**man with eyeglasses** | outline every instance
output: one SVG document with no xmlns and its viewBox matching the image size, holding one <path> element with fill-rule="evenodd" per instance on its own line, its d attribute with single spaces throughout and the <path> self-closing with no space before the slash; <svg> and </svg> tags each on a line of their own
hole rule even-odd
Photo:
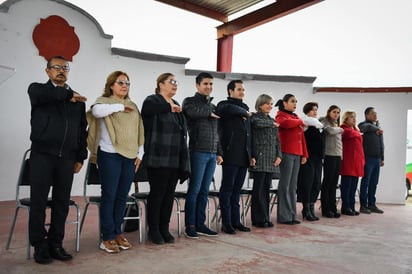
<svg viewBox="0 0 412 274">
<path fill-rule="evenodd" d="M 50 263 L 54 259 L 65 261 L 72 259 L 72 255 L 66 252 L 62 245 L 65 229 L 65 224 L 68 213 L 73 177 L 74 173 L 78 173 L 87 157 L 86 140 L 87 134 L 86 130 L 87 124 L 85 113 L 85 104 L 86 98 L 73 90 L 66 83 L 68 73 L 70 69 L 67 60 L 61 56 L 55 56 L 50 59 L 45 70 L 49 78 L 48 83 L 31 83 L 28 89 L 31 105 L 31 148 L 29 176 L 31 187 L 30 199 L 31 203 L 29 218 L 29 237 L 31 245 L 35 248 L 34 258 L 37 263 L 44 264 Z M 52 193 L 51 214 L 49 231 L 45 230 L 45 211 L 51 186 L 53 186 Z"/>
</svg>

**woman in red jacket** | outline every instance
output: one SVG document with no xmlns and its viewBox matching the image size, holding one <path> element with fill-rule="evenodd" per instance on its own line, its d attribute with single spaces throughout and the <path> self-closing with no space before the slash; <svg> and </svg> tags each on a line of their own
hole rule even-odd
<svg viewBox="0 0 412 274">
<path fill-rule="evenodd" d="M 364 163 L 365 163 L 363 150 L 362 137 L 360 132 L 356 125 L 356 113 L 353 111 L 346 111 L 342 117 L 342 121 L 341 128 L 343 128 L 342 138 L 343 156 L 341 166 L 341 192 L 342 206 L 341 213 L 347 215 L 352 216 L 359 215 L 359 212 L 355 211 L 355 196 L 359 178 L 364 175 Z"/>
<path fill-rule="evenodd" d="M 301 223 L 296 218 L 296 199 L 297 181 L 300 165 L 305 164 L 308 156 L 304 134 L 304 123 L 295 113 L 297 101 L 295 96 L 291 94 L 286 94 L 283 99 L 278 101 L 275 105 L 279 107 L 275 120 L 278 123 L 280 144 L 283 157 L 280 166 L 280 178 L 278 186 L 277 222 L 283 224 L 288 224 L 292 225 Z"/>
</svg>

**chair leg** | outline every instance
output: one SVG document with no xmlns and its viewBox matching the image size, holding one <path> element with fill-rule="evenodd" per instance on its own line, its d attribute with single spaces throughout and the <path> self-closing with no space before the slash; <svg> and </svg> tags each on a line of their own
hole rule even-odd
<svg viewBox="0 0 412 274">
<path fill-rule="evenodd" d="M 26 259 L 30 259 L 31 255 L 30 254 L 31 248 L 30 244 L 29 231 L 29 222 L 27 222 L 27 244 L 26 255 Z M 27 208 L 28 216 L 30 213 L 30 208 Z"/>
<path fill-rule="evenodd" d="M 79 252 L 80 250 L 80 217 L 81 213 L 80 212 L 80 208 L 78 204 L 75 204 L 76 210 L 76 239 L 75 248 L 76 252 Z"/>
<path fill-rule="evenodd" d="M 143 235 L 142 230 L 142 209 L 139 207 L 137 202 L 136 201 L 136 205 L 138 209 L 139 215 L 139 243 L 141 244 L 143 242 L 142 235 Z"/>
<path fill-rule="evenodd" d="M 211 226 L 210 217 L 210 206 L 209 199 L 207 199 L 207 222 L 209 230 Z"/>
<path fill-rule="evenodd" d="M 181 234 L 181 218 L 180 220 L 181 209 L 180 202 L 178 198 L 174 198 L 176 205 L 176 213 L 177 221 L 178 235 L 180 238 Z"/>
<path fill-rule="evenodd" d="M 8 250 L 10 246 L 11 240 L 14 232 L 15 224 L 16 222 L 19 209 L 19 207 L 16 207 L 15 212 L 15 213 L 11 227 L 8 238 L 6 246 L 6 250 Z"/>
<path fill-rule="evenodd" d="M 80 233 L 81 233 L 83 226 L 85 218 L 87 214 L 88 208 L 90 204 L 91 203 L 86 203 L 85 207 L 81 221 L 80 228 Z"/>
</svg>

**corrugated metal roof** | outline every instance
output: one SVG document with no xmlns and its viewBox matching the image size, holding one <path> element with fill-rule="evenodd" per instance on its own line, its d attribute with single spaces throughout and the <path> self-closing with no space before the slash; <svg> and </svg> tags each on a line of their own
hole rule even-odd
<svg viewBox="0 0 412 274">
<path fill-rule="evenodd" d="M 258 3 L 264 1 L 262 0 L 188 0 L 185 2 L 190 2 L 190 3 L 210 9 L 211 9 L 224 14 L 228 16 L 250 7 Z"/>
</svg>

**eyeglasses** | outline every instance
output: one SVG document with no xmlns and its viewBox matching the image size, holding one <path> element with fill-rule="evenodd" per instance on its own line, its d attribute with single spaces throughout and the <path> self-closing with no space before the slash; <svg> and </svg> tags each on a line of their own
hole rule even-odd
<svg viewBox="0 0 412 274">
<path fill-rule="evenodd" d="M 177 85 L 180 83 L 176 80 L 174 79 L 170 79 L 172 80 L 169 80 L 169 84 L 170 83 L 173 85 Z"/>
<path fill-rule="evenodd" d="M 120 81 L 116 81 L 116 83 L 120 86 L 126 85 L 128 88 L 130 86 L 130 82 L 128 81 L 118 80 Z"/>
<path fill-rule="evenodd" d="M 62 66 L 58 65 L 52 65 L 54 66 L 50 66 L 49 69 L 53 69 L 57 71 L 64 70 L 66 72 L 70 71 L 70 67 L 67 65 Z"/>
</svg>

